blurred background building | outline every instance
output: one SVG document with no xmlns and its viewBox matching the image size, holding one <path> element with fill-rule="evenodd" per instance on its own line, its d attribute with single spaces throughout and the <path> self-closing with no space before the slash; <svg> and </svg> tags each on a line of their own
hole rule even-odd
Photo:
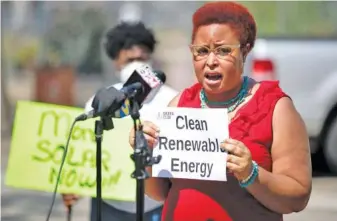
<svg viewBox="0 0 337 221">
<path fill-rule="evenodd" d="M 188 47 L 192 26 L 191 17 L 194 11 L 205 2 L 201 1 L 173 2 L 129 1 L 125 2 L 119 1 L 68 2 L 64 1 L 55 2 L 49 1 L 1 1 L 2 51 L 2 89 L 8 97 L 7 100 L 13 105 L 17 99 L 36 99 L 38 87 L 42 85 L 35 85 L 40 72 L 48 71 L 42 67 L 50 66 L 59 68 L 69 67 L 74 69 L 74 76 L 68 86 L 74 88 L 73 92 L 69 91 L 69 96 L 74 96 L 68 101 L 77 106 L 82 106 L 86 98 L 104 82 L 114 83 L 113 67 L 102 49 L 102 37 L 106 30 L 114 26 L 122 19 L 129 20 L 140 19 L 153 29 L 159 41 L 159 45 L 155 54 L 155 64 L 168 75 L 168 84 L 179 90 L 191 84 L 194 80 L 191 63 L 191 58 Z M 248 1 L 243 3 L 253 12 L 258 24 L 258 36 L 294 37 L 298 36 L 313 37 L 325 37 L 337 34 L 337 2 L 322 1 L 318 2 L 285 2 L 258 2 Z M 54 92 L 50 93 L 57 93 L 58 80 L 54 79 Z M 18 92 L 18 87 L 22 92 Z"/>
</svg>

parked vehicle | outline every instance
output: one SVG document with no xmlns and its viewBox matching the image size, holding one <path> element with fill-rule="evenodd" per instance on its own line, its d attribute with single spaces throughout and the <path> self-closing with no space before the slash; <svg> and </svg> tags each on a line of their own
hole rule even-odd
<svg viewBox="0 0 337 221">
<path fill-rule="evenodd" d="M 303 38 L 265 38 L 258 39 L 252 52 L 248 58 L 245 73 L 258 80 L 275 79 L 279 80 L 281 86 L 292 98 L 297 109 L 303 118 L 311 141 L 311 151 L 313 154 L 321 150 L 324 154 L 326 162 L 332 172 L 337 173 L 337 38 L 332 38 L 328 39 L 318 38 L 303 39 Z"/>
</svg>

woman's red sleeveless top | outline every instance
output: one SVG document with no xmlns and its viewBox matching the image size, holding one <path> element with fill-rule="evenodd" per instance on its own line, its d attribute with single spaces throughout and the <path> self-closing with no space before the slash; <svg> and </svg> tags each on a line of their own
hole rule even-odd
<svg viewBox="0 0 337 221">
<path fill-rule="evenodd" d="M 162 221 L 264 221 L 278 221 L 282 220 L 282 215 L 271 211 L 258 202 L 249 192 L 239 186 L 238 182 L 232 174 L 227 174 L 227 182 L 205 181 L 186 179 L 171 179 L 172 184 L 162 212 Z M 236 116 L 231 122 L 229 126 L 229 133 L 231 138 L 242 141 L 250 150 L 253 158 L 260 166 L 271 172 L 272 162 L 270 151 L 272 140 L 272 117 L 274 108 L 278 100 L 283 97 L 288 96 L 280 89 L 278 81 L 265 81 L 260 83 L 259 87 L 251 99 L 242 107 L 237 111 Z M 181 95 L 178 107 L 200 108 L 201 104 L 199 94 L 202 86 L 198 83 L 187 89 L 185 89 Z"/>
</svg>

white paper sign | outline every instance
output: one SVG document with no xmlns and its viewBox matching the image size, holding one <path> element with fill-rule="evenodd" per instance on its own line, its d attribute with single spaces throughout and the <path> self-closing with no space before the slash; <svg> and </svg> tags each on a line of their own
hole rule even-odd
<svg viewBox="0 0 337 221">
<path fill-rule="evenodd" d="M 207 109 L 167 107 L 165 108 L 157 108 L 152 111 L 147 111 L 140 116 L 142 120 L 149 120 L 158 126 L 160 130 L 158 141 L 153 150 L 153 156 L 162 155 L 161 162 L 152 166 L 152 177 L 178 178 L 204 180 L 227 181 L 226 168 L 227 153 L 220 148 L 220 143 L 224 140 L 229 137 L 228 126 L 228 118 L 227 109 Z"/>
</svg>

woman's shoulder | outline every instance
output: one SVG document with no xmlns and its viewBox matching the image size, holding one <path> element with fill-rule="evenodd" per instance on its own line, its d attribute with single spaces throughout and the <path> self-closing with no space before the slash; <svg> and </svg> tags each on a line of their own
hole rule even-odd
<svg viewBox="0 0 337 221">
<path fill-rule="evenodd" d="M 199 92 L 201 88 L 201 85 L 198 83 L 196 83 L 191 86 L 187 88 L 184 89 L 180 92 L 169 102 L 168 106 L 171 107 L 186 107 L 186 103 L 190 103 L 192 100 L 192 103 L 198 102 L 197 97 L 198 99 Z"/>
<path fill-rule="evenodd" d="M 273 113 L 274 108 L 276 104 L 281 98 L 286 97 L 290 97 L 281 89 L 279 81 L 260 81 L 258 82 L 253 79 L 250 79 L 253 85 L 251 91 L 252 96 L 246 104 L 241 108 L 240 113 L 241 116 L 248 116 L 253 122 L 255 118 L 256 119 L 261 119 L 265 116 Z"/>
<path fill-rule="evenodd" d="M 255 92 L 252 93 L 252 97 L 240 112 L 241 116 L 245 115 L 249 117 L 253 122 L 257 119 L 262 119 L 268 115 L 273 115 L 274 108 L 279 101 L 286 97 L 291 99 L 289 95 L 284 92 L 281 87 L 279 81 L 268 81 L 264 81 L 254 82 L 255 83 L 253 87 L 256 86 Z"/>
<path fill-rule="evenodd" d="M 191 86 L 187 88 L 186 88 L 180 93 L 178 99 L 177 97 L 178 103 L 177 101 L 177 106 L 182 107 L 196 107 L 200 106 L 200 102 L 199 93 L 202 87 L 200 83 L 196 83 Z"/>
<path fill-rule="evenodd" d="M 277 80 L 270 80 L 266 81 L 260 81 L 255 83 L 259 84 L 259 87 L 256 92 L 258 97 L 259 96 L 270 98 L 273 98 L 278 97 L 276 98 L 285 97 L 289 97 L 289 95 L 285 93 L 280 85 L 280 82 Z"/>
</svg>

